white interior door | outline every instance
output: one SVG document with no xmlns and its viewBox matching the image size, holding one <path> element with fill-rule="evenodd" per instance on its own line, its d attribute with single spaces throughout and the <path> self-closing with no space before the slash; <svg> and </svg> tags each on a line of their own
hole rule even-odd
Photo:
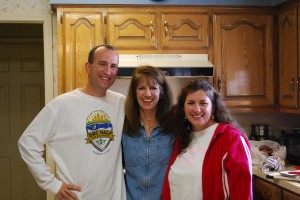
<svg viewBox="0 0 300 200">
<path fill-rule="evenodd" d="M 24 130 L 45 104 L 44 79 L 44 57 L 43 44 L 14 43 L 10 44 L 1 43 L 0 46 L 0 178 L 0 199 L 7 200 L 42 200 L 46 199 L 46 192 L 40 189 L 34 180 L 27 167 L 21 159 L 17 146 L 17 141 Z"/>
</svg>

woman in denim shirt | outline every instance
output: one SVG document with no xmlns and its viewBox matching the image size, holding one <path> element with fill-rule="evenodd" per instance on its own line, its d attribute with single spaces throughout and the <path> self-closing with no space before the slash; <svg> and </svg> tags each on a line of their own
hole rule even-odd
<svg viewBox="0 0 300 200">
<path fill-rule="evenodd" d="M 150 66 L 140 66 L 134 70 L 131 81 L 125 105 L 125 116 L 124 129 L 122 141 L 124 157 L 124 165 L 125 171 L 127 200 L 157 200 L 161 199 L 162 188 L 165 175 L 168 164 L 173 148 L 174 135 L 172 129 L 173 128 L 171 111 L 172 103 L 172 94 L 164 73 L 158 68 Z"/>
</svg>

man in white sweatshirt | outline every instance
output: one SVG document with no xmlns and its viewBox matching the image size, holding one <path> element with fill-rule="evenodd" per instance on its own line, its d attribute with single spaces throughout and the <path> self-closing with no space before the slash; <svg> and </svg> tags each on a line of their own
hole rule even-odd
<svg viewBox="0 0 300 200">
<path fill-rule="evenodd" d="M 85 67 L 88 76 L 88 80 L 86 86 L 63 94 L 57 97 L 44 107 L 27 128 L 19 139 L 18 144 L 21 156 L 29 168 L 40 187 L 47 191 L 55 193 L 58 199 L 89 200 L 103 199 L 108 200 L 121 200 L 126 199 L 122 166 L 122 152 L 120 144 L 124 118 L 124 108 L 125 96 L 121 94 L 109 90 L 109 88 L 115 81 L 118 69 L 119 59 L 118 53 L 112 46 L 106 45 L 100 45 L 93 48 L 90 52 Z M 57 175 L 51 173 L 43 157 L 44 147 L 46 143 L 56 164 Z"/>
</svg>

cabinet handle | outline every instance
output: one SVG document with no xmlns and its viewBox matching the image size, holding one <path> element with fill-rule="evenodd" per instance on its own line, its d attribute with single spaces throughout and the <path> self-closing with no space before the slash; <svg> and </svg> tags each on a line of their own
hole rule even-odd
<svg viewBox="0 0 300 200">
<path fill-rule="evenodd" d="M 221 79 L 219 75 L 217 82 L 217 84 L 219 95 L 221 94 Z"/>
<path fill-rule="evenodd" d="M 291 91 L 294 91 L 294 80 L 295 82 L 294 78 L 295 77 L 293 77 L 290 82 L 290 85 Z"/>
<path fill-rule="evenodd" d="M 271 200 L 272 196 L 273 195 L 269 192 L 263 191 L 265 192 L 263 192 L 265 197 L 267 197 L 267 200 Z"/>
<path fill-rule="evenodd" d="M 150 21 L 150 26 L 151 32 L 150 39 L 152 39 L 154 30 L 153 25 L 153 21 Z"/>
<path fill-rule="evenodd" d="M 164 22 L 165 36 L 165 38 L 167 38 L 168 32 L 168 23 L 169 22 L 165 21 Z"/>
</svg>

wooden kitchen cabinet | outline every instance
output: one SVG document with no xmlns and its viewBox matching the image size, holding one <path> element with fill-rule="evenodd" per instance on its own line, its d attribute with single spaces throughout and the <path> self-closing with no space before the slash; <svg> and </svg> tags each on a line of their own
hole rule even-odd
<svg viewBox="0 0 300 200">
<path fill-rule="evenodd" d="M 149 12 L 142 13 L 112 12 L 108 12 L 106 16 L 107 30 L 107 43 L 112 45 L 118 49 L 151 49 L 153 50 L 158 48 L 158 31 L 159 33 L 158 27 L 157 14 L 154 12 L 149 11 Z"/>
<path fill-rule="evenodd" d="M 275 90 L 274 79 L 275 75 L 274 66 L 274 17 L 272 13 L 268 14 L 256 12 L 252 11 L 251 13 L 245 11 L 244 13 L 234 13 L 230 14 L 216 13 L 213 18 L 213 25 L 214 29 L 213 34 L 213 50 L 215 70 L 214 84 L 226 103 L 232 110 L 242 111 L 262 111 L 275 109 Z"/>
<path fill-rule="evenodd" d="M 113 9 L 108 9 L 106 16 L 107 30 L 107 42 L 120 50 L 144 50 L 147 52 L 151 51 L 151 53 L 157 52 L 166 53 L 171 53 L 175 51 L 182 52 L 183 50 L 196 52 L 200 49 L 209 49 L 209 36 L 210 18 L 207 12 L 197 9 L 188 8 L 184 10 L 180 8 L 141 8 L 139 9 L 127 9 L 122 11 Z"/>
<path fill-rule="evenodd" d="M 103 43 L 103 13 L 84 9 L 67 9 L 63 8 L 61 9 L 57 8 L 57 17 L 58 59 L 58 93 L 60 94 L 74 89 L 83 86 L 87 80 L 87 77 L 84 66 L 88 58 L 88 53 L 90 49 L 96 45 Z"/>
<path fill-rule="evenodd" d="M 279 186 L 275 184 L 261 178 L 257 176 L 254 176 L 253 179 L 253 183 L 254 200 L 299 200 L 300 198 L 300 194 L 297 194 L 285 188 Z"/>
<path fill-rule="evenodd" d="M 258 109 L 273 109 L 275 102 L 273 50 L 274 19 L 272 14 L 273 9 L 261 9 L 259 13 L 255 8 L 247 9 L 240 8 L 226 9 L 225 14 L 221 9 L 214 9 L 207 7 L 193 6 L 180 7 L 182 6 L 137 6 L 131 7 L 109 6 L 98 6 L 88 7 L 57 5 L 58 64 L 58 94 L 63 93 L 79 87 L 83 86 L 87 79 L 84 67 L 89 51 L 93 46 L 104 43 L 110 44 L 116 47 L 119 53 L 150 53 L 155 54 L 166 53 L 194 54 L 201 53 L 208 54 L 208 58 L 214 65 L 214 85 L 218 90 L 229 107 L 243 112 L 254 111 Z"/>
<path fill-rule="evenodd" d="M 103 6 L 85 7 L 75 6 L 67 6 L 63 5 L 56 8 L 57 16 L 58 64 L 58 93 L 60 94 L 83 86 L 87 80 L 86 73 L 84 67 L 89 52 L 91 48 L 99 44 L 107 43 L 117 48 L 119 53 L 135 53 L 139 54 L 144 53 L 203 53 L 208 54 L 210 50 L 209 37 L 211 26 L 207 9 L 190 7 L 183 8 L 178 6 L 170 7 L 153 7 L 149 6 L 133 7 Z"/>
<path fill-rule="evenodd" d="M 299 54 L 300 45 L 299 41 L 300 37 L 300 20 L 297 20 L 300 16 L 297 11 L 299 12 L 299 7 L 293 5 L 286 8 L 282 8 L 278 16 L 279 38 L 279 98 L 280 110 L 283 112 L 296 112 L 300 113 L 299 106 L 299 71 L 300 52 Z"/>
<path fill-rule="evenodd" d="M 163 11 L 161 14 L 160 29 L 161 37 L 160 35 L 161 43 L 161 49 L 170 49 L 174 48 L 179 49 L 202 48 L 209 48 L 209 39 L 210 17 L 208 14 L 196 12 L 190 13 L 167 12 Z"/>
<path fill-rule="evenodd" d="M 300 195 L 295 194 L 291 192 L 284 190 L 283 193 L 283 200 L 299 200 L 300 199 Z"/>
<path fill-rule="evenodd" d="M 254 181 L 255 181 L 254 196 L 255 194 L 254 199 L 257 200 L 281 200 L 281 189 L 274 185 L 264 180 L 259 178 L 255 178 Z"/>
</svg>

